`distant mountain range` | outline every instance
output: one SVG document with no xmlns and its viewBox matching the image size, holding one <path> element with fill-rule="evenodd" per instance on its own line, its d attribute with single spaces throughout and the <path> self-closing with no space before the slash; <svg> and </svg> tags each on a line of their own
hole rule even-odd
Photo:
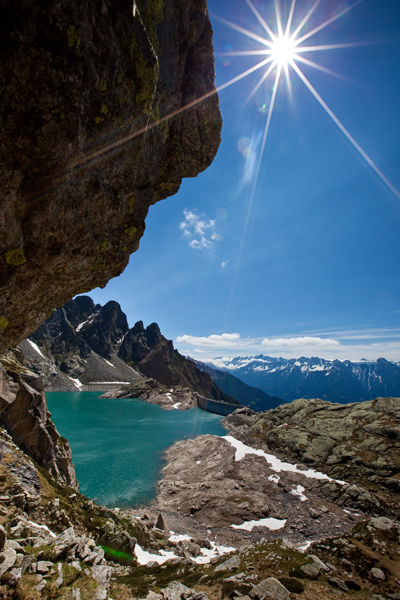
<svg viewBox="0 0 400 600">
<path fill-rule="evenodd" d="M 250 404 L 255 411 L 274 407 L 283 402 L 280 398 L 271 398 L 260 390 L 254 390 L 234 377 L 224 374 L 222 379 L 230 379 L 230 383 L 221 385 L 204 369 L 199 369 L 195 362 L 184 357 L 174 348 L 173 343 L 162 335 L 158 325 L 154 322 L 145 329 L 142 321 L 138 321 L 133 328 L 129 328 L 126 316 L 117 302 L 111 301 L 104 306 L 96 305 L 89 296 L 79 296 L 54 311 L 47 321 L 41 325 L 37 331 L 19 345 L 25 356 L 25 363 L 34 372 L 44 377 L 47 391 L 110 389 L 110 385 L 114 387 L 144 378 L 152 378 L 160 384 L 173 388 L 178 386 L 185 387 L 207 398 L 230 403 Z"/>
<path fill-rule="evenodd" d="M 289 402 L 298 398 L 318 398 L 334 402 L 347 403 L 355 401 L 369 400 L 378 397 L 400 397 L 400 365 L 381 358 L 372 362 L 364 360 L 357 362 L 334 360 L 330 361 L 315 357 L 294 359 L 275 358 L 261 355 L 251 357 L 217 358 L 206 364 L 211 368 L 226 372 L 240 379 L 247 384 L 260 389 L 269 394 L 278 396 Z"/>
</svg>

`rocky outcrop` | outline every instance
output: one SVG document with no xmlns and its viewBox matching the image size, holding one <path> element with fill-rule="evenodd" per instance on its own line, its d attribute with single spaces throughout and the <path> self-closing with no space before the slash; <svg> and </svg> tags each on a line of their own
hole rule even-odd
<svg viewBox="0 0 400 600">
<path fill-rule="evenodd" d="M 62 438 L 58 433 L 48 411 L 44 393 L 44 385 L 43 380 L 23 367 L 11 351 L 6 356 L 0 359 L 0 425 L 8 432 L 12 439 L 26 454 L 34 459 L 36 463 L 48 470 L 56 479 L 72 487 L 77 489 L 78 485 L 72 460 L 72 455 L 70 447 L 66 439 Z"/>
<path fill-rule="evenodd" d="M 379 500 L 361 488 L 353 498 L 353 486 L 347 482 L 330 479 L 321 473 L 303 468 L 296 468 L 293 464 L 277 460 L 274 455 L 258 451 L 248 446 L 239 445 L 239 450 L 230 442 L 234 439 L 206 435 L 190 440 L 184 440 L 175 444 L 164 454 L 168 464 L 163 469 L 156 506 L 162 511 L 169 511 L 169 520 L 173 513 L 193 518 L 202 526 L 213 524 L 224 531 L 225 541 L 234 546 L 242 536 L 255 542 L 263 537 L 274 538 L 284 537 L 298 543 L 304 541 L 347 531 L 363 513 L 370 514 L 381 510 Z M 347 497 L 351 501 L 344 502 Z"/>
<path fill-rule="evenodd" d="M 387 514 L 399 515 L 398 496 L 400 492 L 400 398 L 378 398 L 374 400 L 344 405 L 332 403 L 318 399 L 312 400 L 299 399 L 264 413 L 247 414 L 235 413 L 223 421 L 224 426 L 237 437 L 256 447 L 264 447 L 294 462 L 304 463 L 325 473 L 333 478 L 349 481 L 356 485 L 348 490 L 347 497 L 362 498 L 360 486 L 379 496 L 382 510 L 386 510 Z"/>
<path fill-rule="evenodd" d="M 183 177 L 193 177 L 210 165 L 220 143 L 221 118 L 215 93 L 212 33 L 205 0 L 118 0 L 39 2 L 20 0 L 3 3 L 0 27 L 0 122 L 1 126 L 0 163 L 1 202 L 0 239 L 0 272 L 2 292 L 0 302 L 0 351 L 9 348 L 30 335 L 49 315 L 54 307 L 61 306 L 76 294 L 105 284 L 123 271 L 143 234 L 149 206 L 177 192 Z"/>
<path fill-rule="evenodd" d="M 197 394 L 189 389 L 179 385 L 175 388 L 170 388 L 163 386 L 153 379 L 148 379 L 138 380 L 122 387 L 118 389 L 106 392 L 101 397 L 110 399 L 123 398 L 138 398 L 144 400 L 149 403 L 158 405 L 167 410 L 186 410 L 197 406 Z"/>
</svg>

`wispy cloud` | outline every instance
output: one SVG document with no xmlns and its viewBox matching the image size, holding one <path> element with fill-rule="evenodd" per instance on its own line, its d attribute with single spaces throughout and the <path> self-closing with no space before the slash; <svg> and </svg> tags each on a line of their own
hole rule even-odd
<svg viewBox="0 0 400 600">
<path fill-rule="evenodd" d="M 226 267 L 229 262 L 229 260 L 225 260 L 227 261 L 223 261 L 221 264 L 221 267 L 224 268 Z"/>
<path fill-rule="evenodd" d="M 218 241 L 219 237 L 214 230 L 215 228 L 215 220 L 209 219 L 204 215 L 200 215 L 196 210 L 192 211 L 184 209 L 184 219 L 179 226 L 190 247 L 194 249 L 203 250 L 201 249 L 209 250 L 213 245 L 213 241 Z"/>
</svg>

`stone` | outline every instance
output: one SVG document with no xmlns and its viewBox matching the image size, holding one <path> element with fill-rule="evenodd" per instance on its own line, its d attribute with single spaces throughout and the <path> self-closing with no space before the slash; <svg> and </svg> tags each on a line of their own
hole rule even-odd
<svg viewBox="0 0 400 600">
<path fill-rule="evenodd" d="M 0 579 L 4 573 L 14 565 L 17 557 L 16 551 L 10 546 L 8 541 L 6 541 L 4 549 L 2 553 L 4 559 L 0 565 Z"/>
<path fill-rule="evenodd" d="M 19 568 L 15 568 L 11 569 L 10 574 L 11 576 L 7 583 L 12 587 L 15 587 L 20 579 L 21 579 L 22 571 L 21 567 L 17 567 Z"/>
<path fill-rule="evenodd" d="M 52 567 L 54 566 L 54 563 L 50 561 L 38 561 L 37 563 L 36 572 L 42 574 L 47 574 Z"/>
<path fill-rule="evenodd" d="M 42 580 L 37 586 L 33 588 L 39 592 L 40 592 L 45 588 L 47 584 L 46 580 Z"/>
<path fill-rule="evenodd" d="M 317 564 L 313 563 L 314 564 L 305 564 L 300 566 L 299 568 L 302 572 L 306 578 L 313 580 L 317 579 L 319 575 L 320 571 L 319 565 L 318 567 Z"/>
<path fill-rule="evenodd" d="M 59 563 L 57 565 L 58 576 L 54 583 L 55 588 L 58 589 L 62 585 L 64 580 L 63 577 L 63 572 L 62 565 L 63 564 Z"/>
<path fill-rule="evenodd" d="M 347 593 L 348 589 L 346 585 L 343 581 L 338 578 L 330 578 L 332 579 L 328 579 L 328 582 L 332 587 L 337 588 Z"/>
<path fill-rule="evenodd" d="M 0 527 L 0 551 L 2 551 L 4 547 L 7 540 L 7 535 L 5 530 L 3 526 L 1 524 Z"/>
<path fill-rule="evenodd" d="M 233 570 L 240 566 L 240 560 L 239 556 L 236 555 L 234 556 L 215 567 L 214 572 L 217 572 L 227 570 Z"/>
<path fill-rule="evenodd" d="M 373 578 L 381 581 L 385 581 L 386 579 L 386 575 L 380 568 L 374 567 L 370 570 L 371 575 Z"/>
<path fill-rule="evenodd" d="M 307 558 L 312 560 L 320 569 L 326 572 L 328 572 L 331 570 L 329 566 L 328 566 L 316 556 L 314 555 L 308 555 Z"/>
<path fill-rule="evenodd" d="M 260 600 L 265 600 L 269 599 L 274 600 L 290 600 L 291 596 L 290 592 L 276 579 L 273 577 L 271 577 L 261 582 L 252 589 L 249 595 L 252 598 Z"/>
<path fill-rule="evenodd" d="M 166 588 L 162 590 L 162 593 L 164 600 L 186 600 L 193 594 L 193 590 L 192 590 L 180 582 L 174 581 Z"/>
<path fill-rule="evenodd" d="M 374 517 L 370 519 L 369 524 L 368 526 L 384 531 L 390 530 L 395 525 L 394 521 L 386 517 Z"/>
<path fill-rule="evenodd" d="M 163 600 L 163 596 L 152 591 L 149 591 L 148 595 L 146 596 L 146 600 Z"/>
<path fill-rule="evenodd" d="M 159 513 L 156 524 L 156 527 L 161 530 L 166 531 L 168 532 L 169 530 L 165 518 L 162 514 L 163 513 Z"/>
</svg>

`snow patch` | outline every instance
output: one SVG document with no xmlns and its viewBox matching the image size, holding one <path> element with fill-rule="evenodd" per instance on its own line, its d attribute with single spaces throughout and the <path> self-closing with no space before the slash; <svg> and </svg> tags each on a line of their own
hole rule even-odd
<svg viewBox="0 0 400 600">
<path fill-rule="evenodd" d="M 279 482 L 280 478 L 278 475 L 274 474 L 273 474 L 268 477 L 268 480 L 273 482 L 277 484 Z"/>
<path fill-rule="evenodd" d="M 176 558 L 176 555 L 172 552 L 163 551 L 163 550 L 160 551 L 161 555 L 156 554 L 152 554 L 142 549 L 140 545 L 137 542 L 135 546 L 134 552 L 140 565 L 145 565 L 152 561 L 156 562 L 161 565 L 169 559 L 172 558 Z"/>
<path fill-rule="evenodd" d="M 80 392 L 83 386 L 79 379 L 75 379 L 71 377 L 68 377 L 74 384 L 78 389 Z"/>
<path fill-rule="evenodd" d="M 181 402 L 178 402 L 173 405 L 173 409 L 178 409 L 178 408 L 181 404 Z"/>
<path fill-rule="evenodd" d="M 43 354 L 39 348 L 36 343 L 35 343 L 29 339 L 27 339 L 27 340 L 31 346 L 39 355 L 45 359 L 47 358 L 43 355 Z"/>
<path fill-rule="evenodd" d="M 105 359 L 104 359 L 107 364 L 114 368 L 116 367 L 112 364 L 112 363 Z"/>
<path fill-rule="evenodd" d="M 252 531 L 253 527 L 261 526 L 265 527 L 273 531 L 281 529 L 284 527 L 287 521 L 286 519 L 265 518 L 258 520 L 253 520 L 245 522 L 240 525 L 231 525 L 232 528 L 244 530 L 248 531 Z"/>
<path fill-rule="evenodd" d="M 290 491 L 290 494 L 298 496 L 302 502 L 303 502 L 307 500 L 309 498 L 302 493 L 306 490 L 305 489 L 303 486 L 299 485 L 294 489 Z"/>
<path fill-rule="evenodd" d="M 49 535 L 49 536 L 54 538 L 57 537 L 55 533 L 54 533 L 45 525 L 40 525 L 31 521 L 28 521 L 28 524 L 32 527 L 45 530 Z"/>
<path fill-rule="evenodd" d="M 113 384 L 126 385 L 132 382 L 128 381 L 96 381 L 94 382 L 89 382 L 88 385 L 108 385 Z"/>
<path fill-rule="evenodd" d="M 190 541 L 191 537 L 187 534 L 173 534 L 169 536 L 169 540 L 173 542 L 186 541 Z"/>
<path fill-rule="evenodd" d="M 296 548 L 300 553 L 304 554 L 309 547 L 313 544 L 315 540 L 308 540 Z"/>
<path fill-rule="evenodd" d="M 221 438 L 229 442 L 236 450 L 235 457 L 235 461 L 239 461 L 244 458 L 248 454 L 252 454 L 264 457 L 269 464 L 271 469 L 276 472 L 291 472 L 300 474 L 311 479 L 316 479 L 334 481 L 342 485 L 346 485 L 346 481 L 336 480 L 331 478 L 325 474 L 311 469 L 305 470 L 301 470 L 294 464 L 284 462 L 275 456 L 267 453 L 260 449 L 255 449 L 246 445 L 232 436 L 228 435 Z"/>
</svg>

